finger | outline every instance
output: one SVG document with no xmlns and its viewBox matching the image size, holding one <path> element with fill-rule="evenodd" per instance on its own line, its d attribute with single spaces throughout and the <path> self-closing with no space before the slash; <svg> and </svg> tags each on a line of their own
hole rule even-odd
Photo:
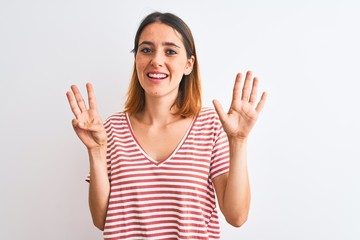
<svg viewBox="0 0 360 240">
<path fill-rule="evenodd" d="M 81 112 L 75 99 L 73 96 L 73 95 L 69 90 L 66 94 L 71 109 L 76 118 L 78 118 L 80 116 Z"/>
<path fill-rule="evenodd" d="M 256 109 L 257 112 L 260 112 L 263 108 L 265 104 L 267 97 L 267 93 L 265 92 L 263 92 L 260 100 L 255 109 Z"/>
<path fill-rule="evenodd" d="M 81 112 L 87 111 L 86 110 L 86 106 L 85 101 L 84 101 L 82 96 L 76 85 L 72 85 L 71 88 L 75 97 L 77 104 Z"/>
<path fill-rule="evenodd" d="M 249 101 L 250 104 L 253 105 L 255 104 L 257 98 L 258 84 L 259 80 L 258 82 L 258 78 L 255 77 L 253 80 L 253 82 L 251 91 Z"/>
<path fill-rule="evenodd" d="M 242 91 L 242 95 L 241 100 L 247 101 L 249 100 L 249 96 L 251 87 L 252 77 L 252 72 L 250 71 L 249 70 L 246 74 L 244 85 Z"/>
<path fill-rule="evenodd" d="M 242 74 L 240 73 L 238 73 L 236 77 L 233 89 L 233 95 L 232 100 L 233 102 L 239 100 L 241 96 L 241 90 L 242 78 Z"/>
<path fill-rule="evenodd" d="M 79 128 L 81 128 L 83 125 L 83 123 L 80 124 L 79 120 L 77 119 L 73 119 L 72 121 L 72 125 L 74 129 Z M 82 126 L 79 126 L 80 125 Z"/>
<path fill-rule="evenodd" d="M 75 131 L 78 131 L 79 129 L 86 130 L 86 126 L 85 123 L 81 122 L 77 119 L 73 119 L 72 121 L 72 125 Z"/>
<path fill-rule="evenodd" d="M 217 113 L 219 116 L 221 122 L 223 123 L 225 121 L 226 117 L 226 115 L 227 115 L 225 111 L 224 111 L 222 106 L 218 100 L 213 100 L 213 104 Z"/>
<path fill-rule="evenodd" d="M 95 123 L 85 122 L 87 123 L 82 122 L 77 119 L 73 119 L 72 122 L 72 124 L 75 130 L 77 128 L 84 130 L 94 132 L 101 131 L 103 128 L 103 123 L 99 122 Z"/>
<path fill-rule="evenodd" d="M 95 110 L 96 110 L 96 99 L 94 91 L 91 83 L 87 83 L 86 85 L 88 96 L 89 108 Z"/>
</svg>

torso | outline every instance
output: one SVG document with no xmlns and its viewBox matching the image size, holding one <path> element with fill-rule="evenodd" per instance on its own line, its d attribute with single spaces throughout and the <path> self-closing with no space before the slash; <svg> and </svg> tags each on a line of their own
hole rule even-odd
<svg viewBox="0 0 360 240">
<path fill-rule="evenodd" d="M 167 127 L 152 137 L 156 138 L 151 141 L 151 135 L 146 133 L 148 141 L 141 141 L 150 150 L 151 157 L 165 157 L 164 161 L 156 162 L 148 156 L 137 142 L 126 113 L 116 113 L 109 117 L 104 124 L 108 137 L 107 156 L 110 187 L 110 193 L 103 239 L 207 239 L 211 240 L 220 239 L 220 229 L 217 212 L 215 190 L 212 180 L 229 171 L 229 155 L 227 137 L 214 110 L 204 107 L 193 122 L 189 118 L 184 121 L 175 121 Z M 160 149 L 163 156 L 153 154 L 151 147 Z M 172 145 L 168 143 L 164 136 L 157 138 L 160 133 L 170 136 Z M 138 128 L 137 133 L 146 127 Z M 182 127 L 182 131 L 177 131 Z"/>
</svg>

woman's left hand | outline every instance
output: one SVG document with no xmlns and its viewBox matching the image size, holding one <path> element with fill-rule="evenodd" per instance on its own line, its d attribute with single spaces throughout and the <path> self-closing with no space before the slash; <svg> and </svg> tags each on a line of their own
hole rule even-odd
<svg viewBox="0 0 360 240">
<path fill-rule="evenodd" d="M 233 95 L 231 105 L 227 114 L 225 111 L 224 111 L 219 101 L 213 99 L 213 102 L 215 109 L 218 114 L 223 127 L 229 138 L 243 140 L 247 138 L 251 130 L 255 124 L 258 117 L 265 103 L 267 94 L 264 91 L 262 94 L 259 102 L 257 103 L 258 80 L 256 77 L 252 78 L 252 71 L 247 71 L 244 84 L 242 84 L 242 74 L 240 73 L 237 74 L 233 90 Z"/>
</svg>

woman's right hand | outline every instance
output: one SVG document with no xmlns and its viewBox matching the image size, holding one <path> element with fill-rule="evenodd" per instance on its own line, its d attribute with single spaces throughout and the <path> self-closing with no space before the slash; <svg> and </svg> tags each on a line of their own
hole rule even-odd
<svg viewBox="0 0 360 240">
<path fill-rule="evenodd" d="M 93 88 L 91 84 L 87 82 L 86 86 L 88 97 L 89 108 L 86 107 L 86 104 L 81 94 L 76 85 L 72 85 L 71 88 L 72 91 L 68 91 L 66 95 L 72 111 L 75 117 L 72 121 L 73 127 L 77 135 L 80 139 L 85 145 L 89 151 L 98 149 L 102 148 L 106 148 L 107 142 L 107 135 L 103 124 L 98 113 L 96 105 L 96 100 Z"/>
</svg>

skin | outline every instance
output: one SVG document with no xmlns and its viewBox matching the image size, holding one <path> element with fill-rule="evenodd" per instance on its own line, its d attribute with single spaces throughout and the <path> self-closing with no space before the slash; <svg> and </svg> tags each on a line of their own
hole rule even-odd
<svg viewBox="0 0 360 240">
<path fill-rule="evenodd" d="M 172 103 L 175 99 L 177 95 L 180 82 L 183 75 L 187 75 L 191 73 L 192 68 L 194 61 L 194 57 L 187 59 L 185 48 L 180 35 L 173 28 L 161 23 L 154 23 L 147 26 L 140 35 L 138 51 L 135 58 L 136 68 L 140 83 L 146 94 L 147 100 L 152 100 L 149 98 L 161 98 Z M 160 80 L 153 79 L 148 77 L 148 73 L 157 73 L 166 74 L 167 78 Z"/>
<path fill-rule="evenodd" d="M 214 184 L 217 194 L 220 209 L 224 215 L 225 219 L 232 225 L 236 227 L 240 227 L 246 222 L 250 207 L 250 189 L 247 165 L 247 142 L 249 135 L 257 120 L 261 110 L 264 106 L 267 96 L 265 92 L 261 95 L 260 101 L 256 104 L 258 85 L 258 79 L 252 77 L 252 72 L 248 71 L 245 78 L 244 84 L 242 84 L 242 74 L 238 73 L 234 84 L 232 101 L 229 109 L 226 114 L 218 100 L 212 101 L 218 114 L 223 127 L 228 137 L 230 153 L 230 167 L 229 172 L 222 175 L 214 179 Z"/>
<path fill-rule="evenodd" d="M 89 108 L 86 107 L 85 102 L 80 93 L 76 85 L 71 85 L 71 90 L 66 93 L 71 109 L 75 117 L 72 121 L 73 127 L 78 137 L 84 144 L 88 150 L 90 170 L 91 180 L 89 183 L 89 206 L 94 225 L 98 228 L 102 230 L 104 229 L 105 220 L 110 190 L 110 185 L 107 172 L 106 150 L 107 148 L 107 136 L 104 127 L 97 110 L 95 96 L 92 85 L 89 82 L 86 86 L 88 95 Z"/>
<path fill-rule="evenodd" d="M 143 111 L 130 116 L 130 120 L 136 137 L 140 144 L 151 158 L 155 161 L 160 161 L 165 159 L 170 155 L 182 138 L 192 122 L 192 118 L 185 118 L 172 114 L 172 105 L 178 93 L 178 89 L 182 76 L 191 73 L 195 57 L 187 58 L 184 46 L 180 35 L 173 29 L 165 24 L 154 23 L 147 26 L 140 35 L 139 48 L 135 58 L 136 67 L 140 83 L 144 90 L 146 103 Z M 234 84 L 232 101 L 229 109 L 226 113 L 217 99 L 213 101 L 214 106 L 229 140 L 230 154 L 230 167 L 229 172 L 216 177 L 213 181 L 220 209 L 229 223 L 234 226 L 239 227 L 247 221 L 250 205 L 250 189 L 247 165 L 247 141 L 250 133 L 257 120 L 266 100 L 266 93 L 262 93 L 259 101 L 257 101 L 258 79 L 252 76 L 252 71 L 247 71 L 244 81 L 242 73 L 238 73 Z M 91 181 L 89 185 L 89 205 L 94 224 L 100 229 L 104 229 L 105 220 L 110 190 L 109 180 L 107 174 L 106 151 L 107 139 L 105 129 L 98 113 L 94 91 L 92 86 L 89 82 L 86 86 L 89 106 L 87 107 L 76 85 L 71 86 L 71 90 L 66 93 L 71 109 L 75 117 L 72 124 L 77 135 L 87 148 L 89 155 Z M 157 79 L 148 73 L 157 74 L 165 74 L 163 79 Z"/>
</svg>

